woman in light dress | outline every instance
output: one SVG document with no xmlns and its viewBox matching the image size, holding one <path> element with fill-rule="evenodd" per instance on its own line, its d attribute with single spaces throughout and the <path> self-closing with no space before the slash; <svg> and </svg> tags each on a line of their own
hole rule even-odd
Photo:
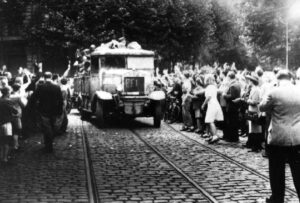
<svg viewBox="0 0 300 203">
<path fill-rule="evenodd" d="M 221 107 L 217 98 L 217 94 L 218 90 L 215 83 L 215 79 L 213 75 L 207 75 L 205 79 L 206 88 L 205 91 L 205 100 L 202 106 L 202 110 L 203 109 L 207 106 L 207 108 L 205 118 L 205 123 L 208 125 L 209 129 L 210 137 L 208 140 L 209 143 L 214 143 L 216 142 L 220 139 L 217 135 L 217 130 L 215 125 L 215 121 L 223 121 L 224 119 L 223 113 Z"/>
</svg>

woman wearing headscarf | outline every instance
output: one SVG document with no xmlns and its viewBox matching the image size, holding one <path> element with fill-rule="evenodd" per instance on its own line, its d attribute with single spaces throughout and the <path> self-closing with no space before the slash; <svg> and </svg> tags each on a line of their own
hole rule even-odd
<svg viewBox="0 0 300 203">
<path fill-rule="evenodd" d="M 192 87 L 192 83 L 190 78 L 190 74 L 188 71 L 184 71 L 183 76 L 184 74 L 184 77 L 182 87 L 182 112 L 183 126 L 181 130 L 190 132 L 193 131 L 193 122 L 192 117 L 190 111 L 192 103 L 192 97 L 191 93 Z"/>
<path fill-rule="evenodd" d="M 254 75 L 249 75 L 245 77 L 249 80 L 251 88 L 251 89 L 248 101 L 247 99 L 248 109 L 248 114 L 255 114 L 260 115 L 260 112 L 258 106 L 261 100 L 260 95 L 259 80 L 258 76 Z M 261 150 L 262 148 L 262 143 L 264 139 L 263 137 L 262 130 L 262 126 L 259 122 L 259 119 L 255 120 L 249 120 L 249 134 L 247 144 L 252 150 L 252 151 L 257 152 Z"/>
</svg>

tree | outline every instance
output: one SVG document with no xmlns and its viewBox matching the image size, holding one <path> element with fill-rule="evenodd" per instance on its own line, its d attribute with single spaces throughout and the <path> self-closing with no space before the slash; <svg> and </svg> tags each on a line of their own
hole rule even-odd
<svg viewBox="0 0 300 203">
<path fill-rule="evenodd" d="M 238 68 L 243 68 L 248 66 L 249 60 L 247 56 L 246 46 L 241 42 L 240 36 L 242 32 L 242 28 L 238 21 L 239 17 L 236 12 L 231 12 L 227 9 L 233 9 L 231 8 L 225 7 L 216 1 L 213 5 L 214 17 L 214 23 L 216 27 L 214 38 L 215 38 L 214 44 L 215 54 L 214 53 L 215 60 L 217 60 L 221 63 L 231 63 L 235 62 Z"/>
<path fill-rule="evenodd" d="M 138 41 L 144 48 L 155 50 L 165 63 L 163 64 L 174 64 L 178 62 L 193 64 L 197 62 L 201 64 L 213 63 L 215 61 L 237 62 L 239 64 L 245 63 L 243 59 L 246 52 L 244 45 L 239 38 L 240 28 L 235 21 L 235 17 L 230 11 L 221 5 L 219 0 L 164 0 L 160 1 L 154 0 L 91 0 L 87 1 L 77 0 L 32 0 L 35 6 L 35 12 L 31 22 L 26 27 L 25 37 L 31 42 L 37 46 L 42 45 L 45 54 L 51 55 L 52 51 L 62 54 L 79 47 L 87 47 L 93 44 L 99 45 L 104 42 L 124 36 L 129 41 Z"/>
<path fill-rule="evenodd" d="M 241 8 L 244 8 L 243 12 L 246 13 L 244 24 L 245 32 L 242 34 L 249 39 L 249 44 L 251 44 L 254 52 L 258 61 L 266 66 L 270 66 L 271 69 L 273 65 L 283 64 L 285 63 L 286 45 L 286 23 L 288 16 L 288 9 L 290 5 L 291 1 L 281 0 L 276 0 L 250 1 L 244 0 L 241 4 Z M 291 66 L 299 66 L 300 64 L 296 53 L 299 52 L 299 35 L 294 26 L 297 22 L 293 22 L 289 27 L 289 42 L 291 46 L 290 53 L 290 59 L 289 61 Z"/>
</svg>

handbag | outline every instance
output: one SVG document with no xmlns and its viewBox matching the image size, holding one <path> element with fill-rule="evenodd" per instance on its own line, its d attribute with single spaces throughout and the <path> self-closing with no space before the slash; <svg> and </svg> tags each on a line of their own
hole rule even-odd
<svg viewBox="0 0 300 203">
<path fill-rule="evenodd" d="M 245 115 L 245 119 L 248 120 L 252 121 L 253 123 L 260 124 L 262 119 L 261 114 L 257 112 L 255 112 L 247 111 Z"/>
</svg>

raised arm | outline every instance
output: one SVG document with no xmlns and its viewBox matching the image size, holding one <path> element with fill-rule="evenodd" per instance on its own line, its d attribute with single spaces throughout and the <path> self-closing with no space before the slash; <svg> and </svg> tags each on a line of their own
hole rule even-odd
<svg viewBox="0 0 300 203">
<path fill-rule="evenodd" d="M 62 76 L 62 78 L 64 78 L 68 77 L 69 74 L 71 69 L 71 61 L 68 62 L 68 67 L 65 71 Z"/>
</svg>

